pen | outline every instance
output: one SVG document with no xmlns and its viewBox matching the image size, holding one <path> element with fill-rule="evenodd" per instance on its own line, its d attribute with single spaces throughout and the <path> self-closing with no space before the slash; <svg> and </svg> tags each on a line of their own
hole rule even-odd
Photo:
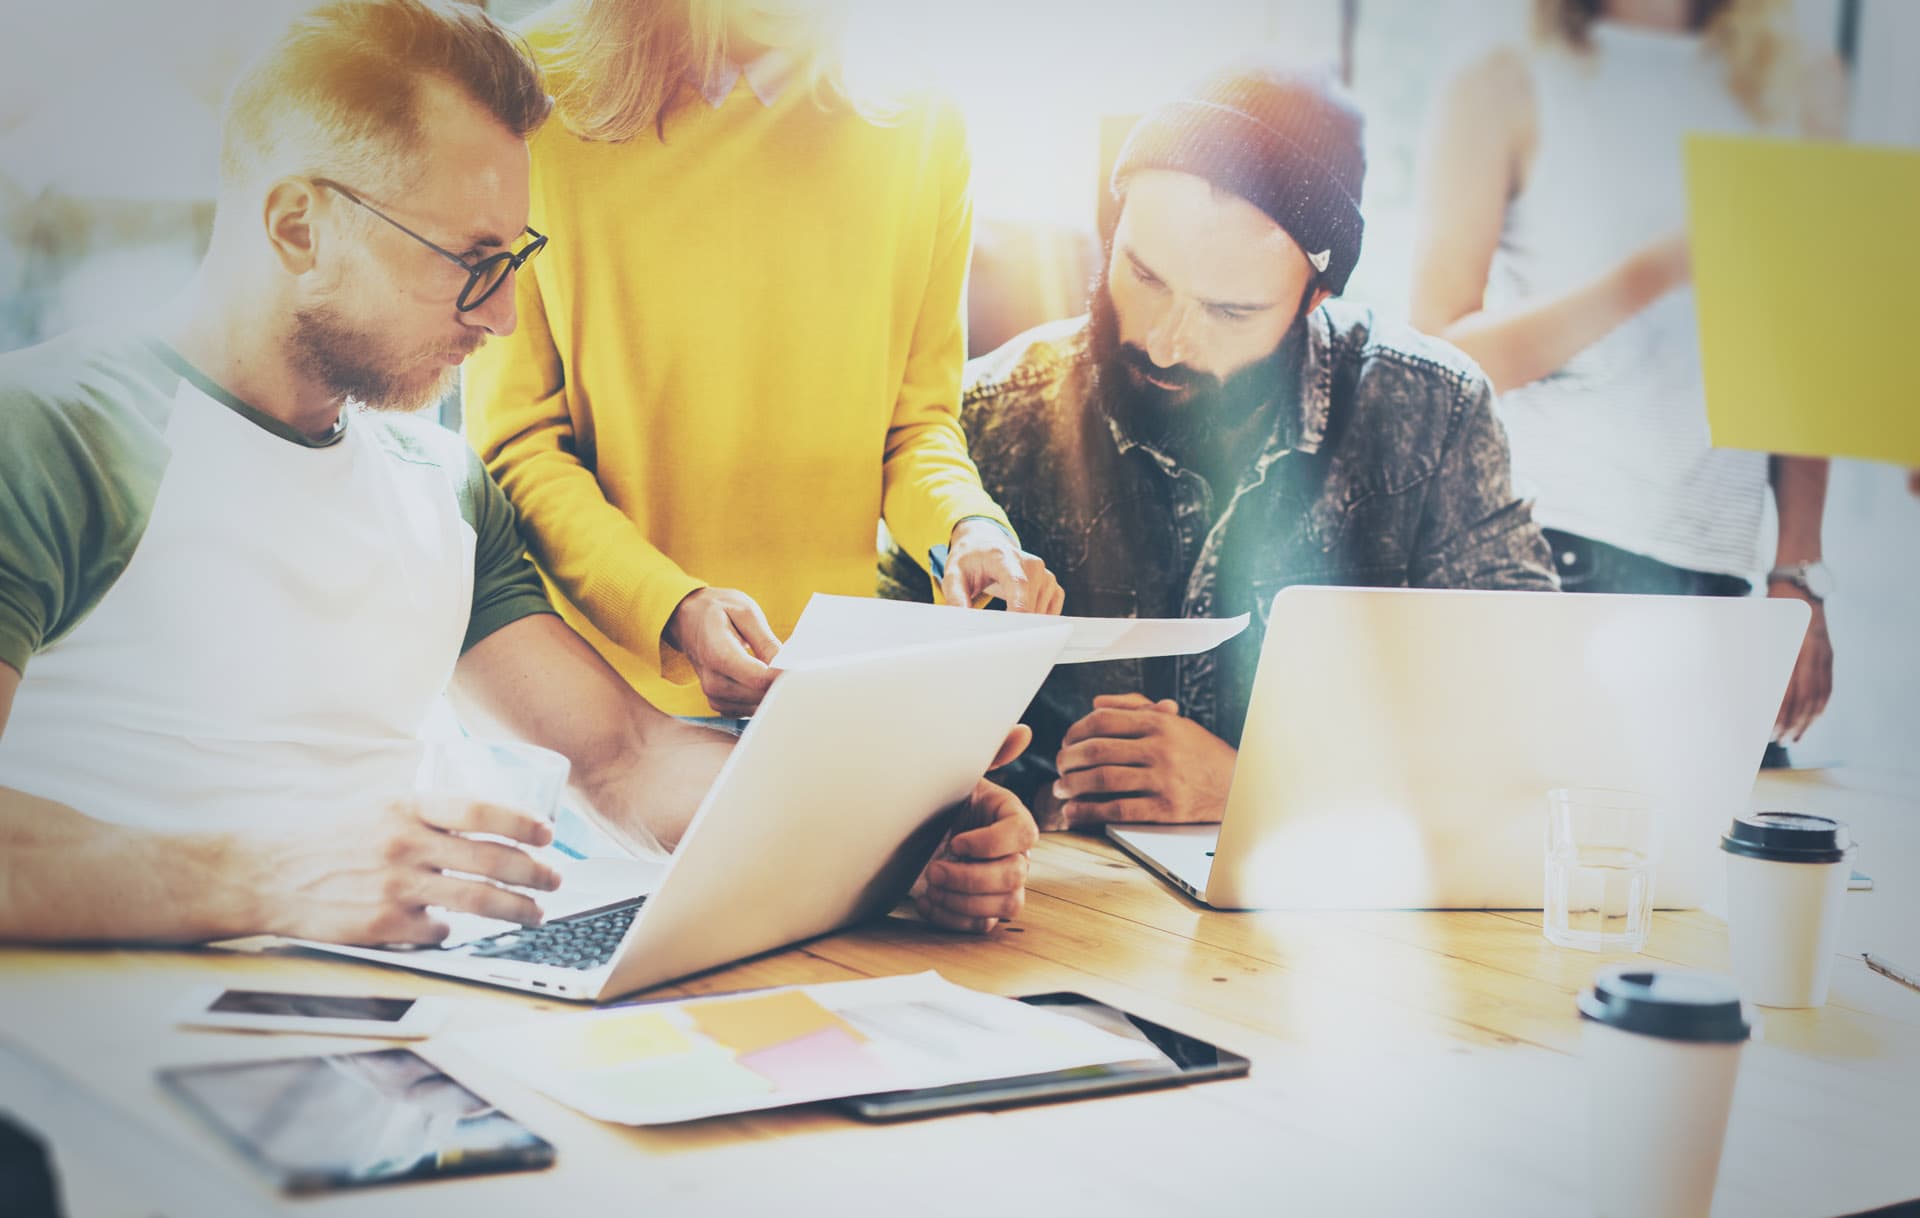
<svg viewBox="0 0 1920 1218">
<path fill-rule="evenodd" d="M 1863 959 L 1870 969 L 1912 989 L 1920 990 L 1920 979 L 1885 960 L 1868 953 L 1863 953 Z"/>
</svg>

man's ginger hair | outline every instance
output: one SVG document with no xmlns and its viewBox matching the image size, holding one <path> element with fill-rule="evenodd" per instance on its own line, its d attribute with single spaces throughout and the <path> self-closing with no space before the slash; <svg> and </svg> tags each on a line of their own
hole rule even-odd
<svg viewBox="0 0 1920 1218">
<path fill-rule="evenodd" d="M 421 144 L 418 97 L 422 82 L 434 77 L 457 88 L 516 135 L 526 138 L 544 122 L 553 107 L 537 67 L 524 42 L 474 5 L 450 0 L 328 0 L 301 15 L 247 70 L 227 98 L 220 169 L 228 185 L 244 182 L 261 173 L 315 172 L 339 176 L 371 190 L 405 186 L 408 154 Z"/>
</svg>

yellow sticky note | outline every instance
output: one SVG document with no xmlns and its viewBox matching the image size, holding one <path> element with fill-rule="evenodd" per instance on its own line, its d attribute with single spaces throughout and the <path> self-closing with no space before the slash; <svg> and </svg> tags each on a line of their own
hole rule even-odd
<svg viewBox="0 0 1920 1218">
<path fill-rule="evenodd" d="M 1920 390 L 1914 389 L 1913 354 L 1920 315 L 1920 245 L 1912 231 L 1920 209 L 1920 151 L 1745 137 L 1692 136 L 1686 143 L 1690 243 L 1711 436 L 1715 446 L 1808 456 L 1848 456 L 1920 467 Z"/>
<path fill-rule="evenodd" d="M 693 1044 L 682 1029 L 657 1012 L 642 1012 L 590 1016 L 572 1022 L 565 1035 L 557 1038 L 547 1048 L 550 1063 L 565 1069 L 598 1069 L 616 1066 L 642 1059 L 686 1053 Z"/>
<path fill-rule="evenodd" d="M 843 1030 L 856 1042 L 865 1040 L 856 1029 L 800 990 L 697 1003 L 682 1008 L 703 1034 L 743 1055 L 831 1028 Z"/>
</svg>

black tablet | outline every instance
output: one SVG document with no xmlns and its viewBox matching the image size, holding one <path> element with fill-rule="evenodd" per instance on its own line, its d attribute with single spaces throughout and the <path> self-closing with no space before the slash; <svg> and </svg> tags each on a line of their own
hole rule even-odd
<svg viewBox="0 0 1920 1218">
<path fill-rule="evenodd" d="M 409 1049 L 195 1066 L 160 1071 L 160 1085 L 219 1133 L 287 1193 L 300 1195 L 405 1181 L 544 1168 L 554 1163 L 555 1148 Z"/>
<path fill-rule="evenodd" d="M 1021 998 L 1022 1002 L 1055 1010 L 1142 1044 L 1140 1060 L 969 1084 L 867 1095 L 837 1102 L 845 1110 L 866 1120 L 886 1120 L 925 1116 L 948 1112 L 1042 1102 L 1248 1075 L 1251 1063 L 1245 1058 L 1076 993 L 1051 993 Z"/>
</svg>

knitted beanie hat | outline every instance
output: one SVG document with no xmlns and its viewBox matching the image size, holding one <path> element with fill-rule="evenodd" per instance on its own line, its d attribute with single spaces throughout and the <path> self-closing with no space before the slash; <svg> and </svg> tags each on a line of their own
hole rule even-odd
<svg viewBox="0 0 1920 1218">
<path fill-rule="evenodd" d="M 1215 74 L 1187 97 L 1164 104 L 1145 117 L 1131 132 L 1115 167 L 1112 184 L 1116 197 L 1124 197 L 1131 174 L 1161 168 L 1200 176 L 1254 204 L 1281 226 L 1306 254 L 1319 274 L 1319 283 L 1337 295 L 1343 290 L 1359 258 L 1364 224 L 1359 209 L 1365 170 L 1362 114 L 1327 73 L 1252 66 Z"/>
</svg>

